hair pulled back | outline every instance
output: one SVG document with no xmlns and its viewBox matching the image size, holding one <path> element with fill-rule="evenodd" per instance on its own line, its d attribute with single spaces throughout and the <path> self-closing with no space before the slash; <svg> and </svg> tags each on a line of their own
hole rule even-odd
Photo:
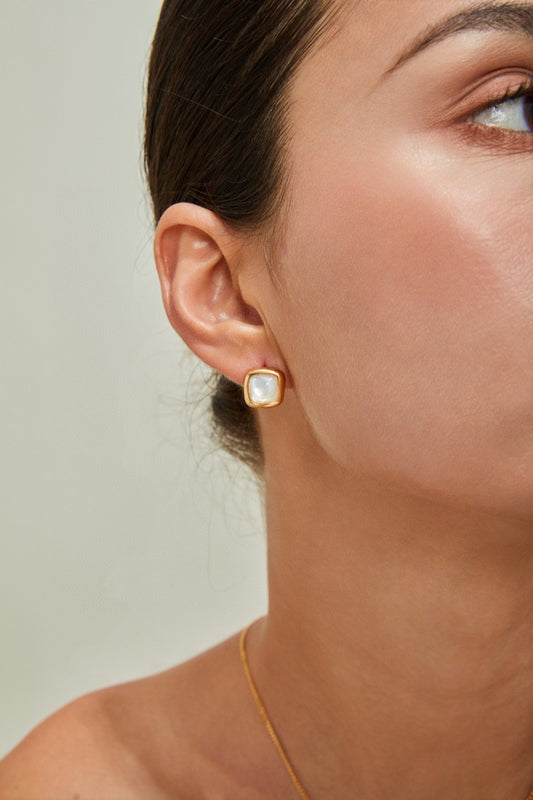
<svg viewBox="0 0 533 800">
<path fill-rule="evenodd" d="M 145 126 L 145 167 L 156 223 L 169 205 L 182 201 L 198 204 L 212 210 L 236 230 L 259 232 L 275 218 L 284 194 L 284 147 L 288 134 L 286 119 L 288 83 L 302 59 L 320 36 L 327 20 L 328 0 L 164 0 L 152 46 L 148 72 Z M 211 403 L 216 432 L 223 447 L 260 473 L 262 465 L 261 446 L 253 412 L 244 404 L 241 387 L 217 373 Z"/>
</svg>

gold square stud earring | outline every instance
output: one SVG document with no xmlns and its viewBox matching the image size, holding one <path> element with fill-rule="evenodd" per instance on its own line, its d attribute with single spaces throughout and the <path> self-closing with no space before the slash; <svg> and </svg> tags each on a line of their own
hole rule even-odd
<svg viewBox="0 0 533 800">
<path fill-rule="evenodd" d="M 244 384 L 244 398 L 247 405 L 253 408 L 269 408 L 279 406 L 283 400 L 284 395 L 285 381 L 283 373 L 277 370 L 262 368 L 251 370 L 247 373 Z"/>
</svg>

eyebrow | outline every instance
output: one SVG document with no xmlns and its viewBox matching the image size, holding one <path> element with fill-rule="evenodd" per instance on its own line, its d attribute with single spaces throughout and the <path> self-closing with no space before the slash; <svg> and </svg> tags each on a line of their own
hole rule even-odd
<svg viewBox="0 0 533 800">
<path fill-rule="evenodd" d="M 479 31 L 490 31 L 517 32 L 528 35 L 533 37 L 533 5 L 529 3 L 518 3 L 506 2 L 502 3 L 487 2 L 464 10 L 438 22 L 422 33 L 399 57 L 393 65 L 385 74 L 386 77 L 407 61 L 430 46 L 461 32 L 472 30 Z"/>
</svg>

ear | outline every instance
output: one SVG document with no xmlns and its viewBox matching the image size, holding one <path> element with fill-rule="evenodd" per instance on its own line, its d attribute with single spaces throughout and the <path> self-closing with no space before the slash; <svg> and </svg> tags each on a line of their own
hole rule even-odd
<svg viewBox="0 0 533 800">
<path fill-rule="evenodd" d="M 239 268 L 248 255 L 244 237 L 236 233 L 211 211 L 189 203 L 178 203 L 166 209 L 157 226 L 154 243 L 154 252 L 166 313 L 175 330 L 200 359 L 235 382 L 242 385 L 248 370 L 265 366 L 287 372 L 284 364 L 258 310 L 246 303 L 239 288 Z"/>
</svg>

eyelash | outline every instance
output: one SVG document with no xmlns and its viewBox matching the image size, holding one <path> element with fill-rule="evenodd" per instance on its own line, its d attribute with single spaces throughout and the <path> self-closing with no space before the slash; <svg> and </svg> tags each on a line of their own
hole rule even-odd
<svg viewBox="0 0 533 800">
<path fill-rule="evenodd" d="M 490 107 L 500 105 L 505 102 L 513 100 L 526 95 L 533 94 L 533 78 L 526 81 L 516 89 L 512 91 L 509 88 L 500 98 L 492 100 L 492 101 L 484 106 L 480 111 Z"/>
<path fill-rule="evenodd" d="M 489 108 L 501 105 L 510 101 L 533 94 L 533 79 L 529 78 L 516 88 L 508 88 L 503 95 L 492 99 L 469 114 L 466 120 L 467 124 L 464 129 L 465 137 L 475 144 L 497 147 L 507 146 L 514 152 L 519 150 L 523 152 L 525 141 L 527 150 L 532 149 L 533 141 L 533 136 L 529 133 L 502 128 L 488 126 L 471 119 L 476 115 Z"/>
</svg>

